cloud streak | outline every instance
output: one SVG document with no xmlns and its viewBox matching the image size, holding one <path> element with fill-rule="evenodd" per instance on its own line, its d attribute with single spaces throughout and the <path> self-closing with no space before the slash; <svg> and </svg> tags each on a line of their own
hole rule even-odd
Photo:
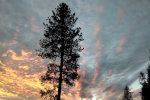
<svg viewBox="0 0 150 100">
<path fill-rule="evenodd" d="M 147 56 L 149 47 L 150 47 L 149 41 L 150 33 L 149 35 L 150 29 L 149 27 L 150 21 L 149 17 L 150 13 L 149 0 L 118 0 L 111 1 L 107 0 L 83 1 L 79 0 L 73 1 L 63 0 L 59 1 L 55 0 L 45 0 L 44 2 L 40 0 L 32 0 L 28 1 L 20 0 L 9 1 L 5 0 L 0 0 L 0 69 L 0 99 L 9 100 L 36 100 L 40 99 L 39 91 L 44 88 L 40 81 L 40 76 L 46 72 L 46 64 L 50 61 L 39 58 L 35 53 L 35 51 L 38 47 L 38 42 L 44 33 L 43 28 L 42 22 L 44 22 L 46 18 L 52 14 L 51 12 L 61 1 L 66 2 L 70 6 L 72 11 L 75 12 L 77 17 L 79 18 L 77 22 L 77 26 L 81 26 L 84 38 L 82 46 L 86 48 L 81 55 L 79 62 L 82 68 L 78 71 L 81 77 L 78 81 L 75 82 L 75 87 L 68 87 L 63 84 L 63 90 L 62 95 L 65 100 L 70 100 L 71 97 L 74 100 L 80 100 L 81 98 L 87 100 L 91 99 L 94 100 L 121 100 L 123 90 L 125 85 L 129 85 L 135 93 L 134 95 L 134 99 L 137 100 L 140 98 L 138 92 L 140 87 L 137 81 L 138 76 L 139 72 L 145 70 L 147 66 L 148 56 Z"/>
</svg>

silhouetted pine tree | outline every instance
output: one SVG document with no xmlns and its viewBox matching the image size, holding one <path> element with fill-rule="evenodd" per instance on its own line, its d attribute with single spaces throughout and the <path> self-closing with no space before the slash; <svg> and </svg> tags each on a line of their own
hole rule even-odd
<svg viewBox="0 0 150 100">
<path fill-rule="evenodd" d="M 140 84 L 142 85 L 141 92 L 140 91 L 142 100 L 150 100 L 150 65 L 149 63 L 147 70 L 147 74 L 144 74 L 142 71 L 140 74 Z"/>
<path fill-rule="evenodd" d="M 55 88 L 52 89 L 42 90 L 41 93 L 42 96 L 48 95 L 50 96 L 52 100 L 55 100 L 57 97 L 57 100 L 60 100 L 61 96 L 61 86 L 62 82 L 66 83 L 69 86 L 73 86 L 74 84 L 74 80 L 78 79 L 79 77 L 77 71 L 80 66 L 79 67 L 78 60 L 79 56 L 80 58 L 79 51 L 80 53 L 83 49 L 79 44 L 79 42 L 83 41 L 82 33 L 80 32 L 81 28 L 79 27 L 76 28 L 74 27 L 77 20 L 77 17 L 75 17 L 75 13 L 71 13 L 71 11 L 67 4 L 65 3 L 60 3 L 55 10 L 56 11 L 52 11 L 52 14 L 54 14 L 50 17 L 48 17 L 47 22 L 44 23 L 45 28 L 44 39 L 41 39 L 39 45 L 40 43 L 41 48 L 37 52 L 40 57 L 52 60 L 52 63 L 49 63 L 47 67 L 48 70 L 44 76 L 42 76 L 42 82 L 48 82 L 51 84 L 56 85 Z M 58 94 L 56 93 L 56 89 L 58 89 Z"/>
<path fill-rule="evenodd" d="M 130 92 L 130 90 L 128 86 L 127 85 L 124 89 L 124 93 L 123 98 L 122 100 L 133 100 L 132 96 L 132 92 Z"/>
</svg>

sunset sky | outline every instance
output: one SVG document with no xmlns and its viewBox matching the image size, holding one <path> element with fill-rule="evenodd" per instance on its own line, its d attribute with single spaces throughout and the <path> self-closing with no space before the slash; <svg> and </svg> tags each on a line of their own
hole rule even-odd
<svg viewBox="0 0 150 100">
<path fill-rule="evenodd" d="M 139 74 L 141 71 L 145 72 L 148 62 L 150 43 L 150 0 L 0 0 L 0 100 L 41 100 L 40 96 L 39 91 L 44 88 L 41 84 L 40 80 L 40 76 L 46 72 L 46 67 L 48 60 L 43 59 L 37 56 L 35 50 L 39 48 L 39 41 L 43 36 L 44 32 L 44 28 L 43 23 L 46 19 L 48 17 L 52 15 L 51 11 L 55 9 L 59 3 L 64 2 L 68 4 L 72 12 L 75 12 L 78 19 L 76 26 L 81 27 L 84 39 L 81 45 L 85 48 L 81 54 L 79 61 L 81 67 L 78 72 L 81 77 L 79 81 L 75 81 L 75 86 L 71 88 L 63 87 L 62 98 L 65 100 L 121 100 L 122 98 L 123 90 L 126 85 L 128 85 L 133 93 L 134 100 L 140 100 L 140 86 L 138 78 Z"/>
</svg>

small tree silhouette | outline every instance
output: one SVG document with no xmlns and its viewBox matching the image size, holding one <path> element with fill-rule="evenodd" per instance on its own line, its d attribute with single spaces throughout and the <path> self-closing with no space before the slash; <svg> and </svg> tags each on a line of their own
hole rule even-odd
<svg viewBox="0 0 150 100">
<path fill-rule="evenodd" d="M 123 98 L 122 100 L 133 100 L 132 95 L 132 91 L 131 93 L 128 86 L 127 85 L 124 89 L 124 93 Z"/>
<path fill-rule="evenodd" d="M 61 94 L 61 86 L 62 82 L 66 83 L 69 86 L 73 86 L 74 84 L 74 80 L 78 79 L 79 77 L 78 73 L 77 72 L 78 68 L 80 67 L 78 63 L 78 58 L 80 57 L 79 52 L 80 52 L 84 49 L 79 45 L 79 42 L 83 41 L 82 34 L 80 31 L 81 29 L 80 27 L 76 28 L 74 27 L 77 20 L 76 16 L 75 18 L 75 13 L 71 13 L 71 11 L 67 4 L 65 3 L 60 3 L 57 8 L 53 11 L 52 12 L 53 15 L 50 17 L 48 17 L 47 22 L 44 23 L 45 28 L 44 39 L 41 39 L 39 44 L 40 44 L 41 47 L 38 51 L 37 49 L 38 56 L 52 60 L 52 63 L 49 63 L 47 67 L 48 70 L 47 71 L 45 75 L 41 77 L 43 83 L 44 82 L 48 82 L 51 84 L 55 85 L 53 89 L 52 88 L 50 89 L 44 90 L 46 91 L 41 90 L 41 96 L 44 96 L 49 95 L 52 100 L 55 100 L 57 97 L 57 100 L 60 100 Z M 55 92 L 58 91 L 58 94 Z"/>
<path fill-rule="evenodd" d="M 141 93 L 140 91 L 142 100 L 150 100 L 150 65 L 149 63 L 147 70 L 147 74 L 144 74 L 142 71 L 140 74 L 140 78 L 139 76 L 140 82 L 141 86 L 142 84 Z"/>
</svg>

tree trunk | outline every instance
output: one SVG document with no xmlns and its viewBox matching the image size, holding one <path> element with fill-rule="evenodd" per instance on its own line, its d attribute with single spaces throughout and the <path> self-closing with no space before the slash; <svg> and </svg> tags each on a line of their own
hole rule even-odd
<svg viewBox="0 0 150 100">
<path fill-rule="evenodd" d="M 63 63 L 64 49 L 64 29 L 62 27 L 62 34 L 61 38 L 62 36 L 61 45 L 61 63 L 59 68 L 60 70 L 60 74 L 59 81 L 58 94 L 57 100 L 61 100 L 61 91 L 62 77 L 62 73 L 63 67 Z M 65 23 L 63 21 L 62 21 L 62 23 Z M 63 25 L 63 24 L 62 24 L 62 25 Z"/>
<path fill-rule="evenodd" d="M 58 92 L 58 96 L 57 100 L 60 100 L 61 94 L 61 87 L 62 79 L 62 75 L 63 63 L 64 50 L 64 38 L 63 40 L 61 54 L 61 64 L 59 70 L 60 68 L 60 72 L 59 83 Z"/>
</svg>

